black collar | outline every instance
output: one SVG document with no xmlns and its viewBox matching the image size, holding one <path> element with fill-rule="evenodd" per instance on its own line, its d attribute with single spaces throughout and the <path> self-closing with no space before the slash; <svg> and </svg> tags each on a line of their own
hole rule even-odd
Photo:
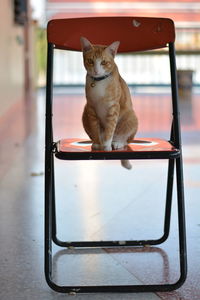
<svg viewBox="0 0 200 300">
<path fill-rule="evenodd" d="M 92 80 L 96 81 L 100 81 L 105 79 L 109 77 L 112 73 L 110 73 L 101 77 L 97 77 L 89 76 L 93 79 Z"/>
</svg>

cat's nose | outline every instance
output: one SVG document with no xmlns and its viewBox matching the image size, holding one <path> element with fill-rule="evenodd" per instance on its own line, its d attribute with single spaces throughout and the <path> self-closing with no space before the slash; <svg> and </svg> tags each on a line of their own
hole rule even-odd
<svg viewBox="0 0 200 300">
<path fill-rule="evenodd" d="M 94 68 L 94 73 L 95 75 L 99 75 L 100 71 L 98 67 L 96 65 Z"/>
</svg>

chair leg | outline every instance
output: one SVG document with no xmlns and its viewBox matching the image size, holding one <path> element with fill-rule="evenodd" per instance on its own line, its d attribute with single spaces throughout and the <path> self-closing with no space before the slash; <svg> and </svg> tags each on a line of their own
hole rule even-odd
<svg viewBox="0 0 200 300">
<path fill-rule="evenodd" d="M 45 196 L 45 272 L 46 278 L 48 278 L 50 273 L 50 276 L 52 272 L 51 265 L 51 236 L 50 227 L 51 229 L 50 222 L 50 217 L 49 217 L 51 213 L 50 210 L 49 192 L 47 192 Z M 47 182 L 49 178 L 47 178 L 46 181 L 46 186 L 48 186 L 48 182 Z"/>
<path fill-rule="evenodd" d="M 52 239 L 55 244 L 58 244 L 59 242 L 57 238 L 57 230 L 56 213 L 56 209 L 55 192 L 55 175 L 54 170 L 55 172 L 54 167 L 54 158 L 52 155 L 52 162 L 51 160 L 52 166 Z"/>
<path fill-rule="evenodd" d="M 46 280 L 48 284 L 51 288 L 54 288 L 54 284 L 51 279 L 52 275 L 52 210 L 53 196 L 52 198 L 53 192 L 52 194 L 53 189 L 53 185 L 52 181 L 53 177 L 52 170 L 52 159 L 53 158 L 47 157 L 53 155 L 47 153 L 46 156 L 45 178 L 45 248 L 44 246 L 45 254 L 44 252 L 45 258 L 45 274 Z"/>
<path fill-rule="evenodd" d="M 186 235 L 185 214 L 184 196 L 183 179 L 183 172 L 182 161 L 182 157 L 181 157 L 176 160 L 177 181 L 177 196 L 178 214 L 178 218 L 179 238 L 179 243 L 180 263 L 180 277 L 177 283 L 178 286 L 181 286 L 184 282 L 186 278 L 187 274 L 187 258 L 186 239 Z"/>
<path fill-rule="evenodd" d="M 176 174 L 177 192 L 178 214 L 179 247 L 180 271 L 180 279 L 175 283 L 169 284 L 147 285 L 132 285 L 110 286 L 60 286 L 55 284 L 52 279 L 52 238 L 53 230 L 56 234 L 56 221 L 55 201 L 54 170 L 53 160 L 52 157 L 46 169 L 45 176 L 45 274 L 48 285 L 57 292 L 66 293 L 73 292 L 71 293 L 110 292 L 145 292 L 168 291 L 179 288 L 184 282 L 186 278 L 187 271 L 186 248 L 185 218 L 184 203 L 183 179 L 181 158 L 176 160 Z M 171 210 L 171 200 L 173 184 L 174 162 L 173 160 L 169 161 L 168 176 L 168 184 L 167 199 L 165 217 L 165 234 L 168 235 Z M 81 242 L 74 242 L 81 246 L 86 246 L 86 244 L 82 245 Z M 134 245 L 138 245 L 138 241 L 131 241 Z M 61 242 L 62 247 L 67 242 Z M 94 246 L 95 242 L 87 242 L 90 243 L 94 243 L 92 246 Z M 128 242 L 127 244 L 122 246 L 129 246 Z M 118 246 L 115 242 L 115 246 Z"/>
<path fill-rule="evenodd" d="M 51 160 L 52 168 L 52 188 L 51 192 L 52 200 L 52 207 L 51 220 L 51 224 L 50 224 L 52 232 L 52 240 L 57 246 L 64 247 L 69 247 L 66 244 L 66 242 L 60 241 L 57 237 L 57 223 L 56 218 L 57 220 L 56 211 L 56 203 L 55 186 L 55 175 L 54 162 L 54 158 L 52 155 L 52 162 Z"/>
<path fill-rule="evenodd" d="M 165 211 L 164 224 L 164 233 L 163 235 L 160 239 L 156 240 L 158 241 L 158 244 L 160 244 L 166 241 L 169 235 L 171 218 L 172 197 L 173 190 L 174 174 L 174 169 L 175 161 L 174 159 L 170 159 L 168 165 L 168 175 L 167 182 L 166 201 Z"/>
</svg>

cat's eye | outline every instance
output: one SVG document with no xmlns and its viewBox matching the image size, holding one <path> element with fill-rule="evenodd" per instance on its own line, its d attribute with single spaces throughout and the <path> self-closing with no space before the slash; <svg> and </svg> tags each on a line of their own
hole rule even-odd
<svg viewBox="0 0 200 300">
<path fill-rule="evenodd" d="M 106 65 L 106 61 L 104 59 L 101 63 L 102 65 Z"/>
<path fill-rule="evenodd" d="M 93 65 L 94 63 L 92 59 L 89 59 L 87 60 L 88 64 Z"/>
</svg>

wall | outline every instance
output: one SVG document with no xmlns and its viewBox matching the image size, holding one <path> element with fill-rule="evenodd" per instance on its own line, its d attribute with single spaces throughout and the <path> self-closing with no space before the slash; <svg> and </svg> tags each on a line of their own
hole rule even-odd
<svg viewBox="0 0 200 300">
<path fill-rule="evenodd" d="M 13 0 L 0 0 L 0 68 L 0 138 L 1 142 L 0 149 L 0 158 L 1 162 L 0 177 L 5 175 L 7 171 L 12 165 L 17 155 L 22 149 L 23 142 L 35 127 L 35 112 L 34 108 L 35 104 L 35 99 L 33 91 L 34 83 L 34 68 L 35 62 L 34 43 L 34 27 L 36 24 L 31 20 L 31 16 L 29 14 L 29 22 L 26 22 L 26 27 L 14 24 Z"/>
<path fill-rule="evenodd" d="M 24 95 L 24 39 L 23 26 L 16 25 L 14 24 L 13 1 L 11 0 L 7 0 L 5 1 L 1 1 L 0 6 L 0 35 L 1 39 L 0 72 L 0 117 L 9 110 L 10 107 L 17 101 L 23 99 Z"/>
</svg>

